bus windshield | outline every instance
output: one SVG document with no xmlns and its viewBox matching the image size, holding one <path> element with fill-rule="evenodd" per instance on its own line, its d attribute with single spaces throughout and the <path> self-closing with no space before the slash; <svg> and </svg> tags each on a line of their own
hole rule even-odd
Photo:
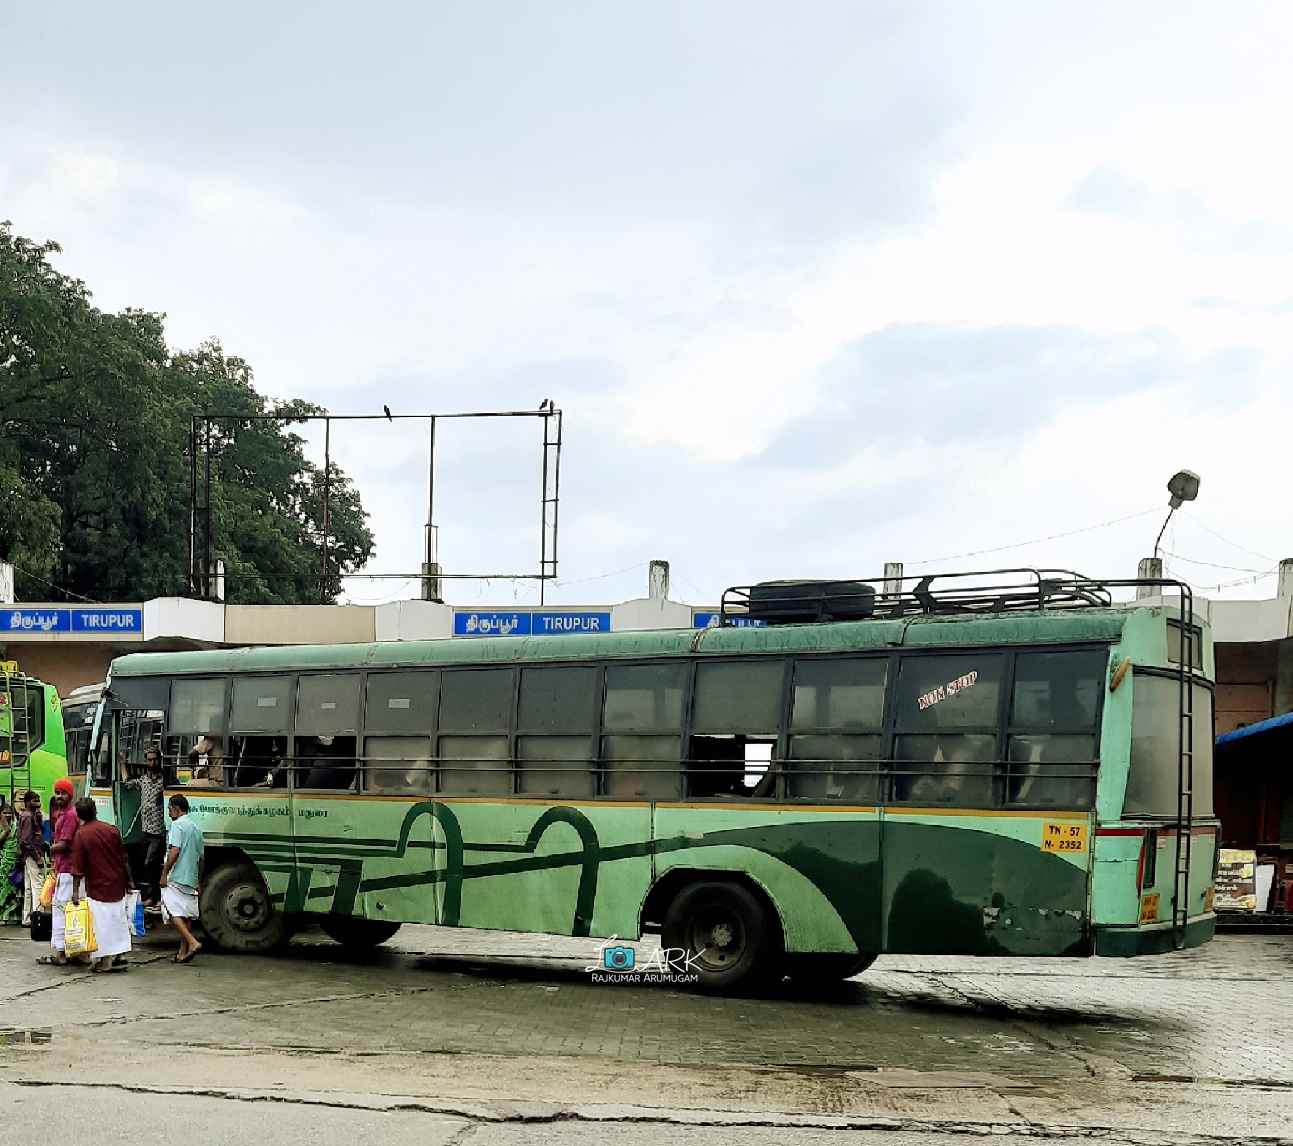
<svg viewBox="0 0 1293 1146">
<path fill-rule="evenodd" d="M 1153 675 L 1138 671 L 1134 676 L 1131 760 L 1125 802 L 1125 814 L 1175 818 L 1178 813 L 1178 753 L 1180 734 L 1180 684 L 1177 675 Z M 1196 681 L 1192 685 L 1194 724 L 1192 773 L 1193 816 L 1213 815 L 1213 694 L 1209 687 Z"/>
</svg>

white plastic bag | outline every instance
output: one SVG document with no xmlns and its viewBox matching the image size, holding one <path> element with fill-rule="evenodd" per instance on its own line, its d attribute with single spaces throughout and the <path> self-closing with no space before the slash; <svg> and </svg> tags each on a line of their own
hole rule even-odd
<svg viewBox="0 0 1293 1146">
<path fill-rule="evenodd" d="M 145 934 L 145 922 L 143 902 L 140 893 L 136 890 L 132 890 L 127 893 L 125 906 L 131 934 L 134 938 L 142 938 Z"/>
</svg>

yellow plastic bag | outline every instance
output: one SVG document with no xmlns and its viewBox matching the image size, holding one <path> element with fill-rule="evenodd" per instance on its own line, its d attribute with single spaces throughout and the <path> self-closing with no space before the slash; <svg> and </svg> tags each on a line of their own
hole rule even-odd
<svg viewBox="0 0 1293 1146">
<path fill-rule="evenodd" d="M 52 905 L 56 887 L 56 876 L 51 873 L 45 879 L 39 897 L 39 901 L 42 907 L 50 908 Z"/>
<path fill-rule="evenodd" d="M 94 932 L 93 921 L 88 902 L 83 900 L 78 903 L 69 902 L 65 906 L 65 950 L 68 957 L 85 954 L 91 954 L 97 950 L 97 943 Z"/>
</svg>

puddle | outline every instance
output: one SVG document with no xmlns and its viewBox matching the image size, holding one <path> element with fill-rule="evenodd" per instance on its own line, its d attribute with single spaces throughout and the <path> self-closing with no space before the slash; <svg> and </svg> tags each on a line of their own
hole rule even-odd
<svg viewBox="0 0 1293 1146">
<path fill-rule="evenodd" d="M 15 1045 L 37 1045 L 50 1043 L 52 1037 L 52 1028 L 8 1028 L 0 1027 L 0 1046 Z"/>
</svg>

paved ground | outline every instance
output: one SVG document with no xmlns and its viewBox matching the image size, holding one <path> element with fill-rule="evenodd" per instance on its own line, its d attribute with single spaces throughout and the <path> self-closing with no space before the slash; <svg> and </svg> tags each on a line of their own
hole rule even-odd
<svg viewBox="0 0 1293 1146">
<path fill-rule="evenodd" d="M 320 937 L 304 937 L 277 959 L 202 955 L 192 967 L 175 967 L 160 936 L 133 953 L 130 974 L 101 977 L 35 966 L 33 946 L 15 931 L 0 931 L 0 1122 L 56 1099 L 70 1110 L 112 1110 L 112 1126 L 130 1128 L 181 1110 L 201 1142 L 242 1142 L 253 1125 L 265 1146 L 305 1134 L 322 1144 L 372 1133 L 382 1142 L 461 1143 L 699 1143 L 719 1126 L 738 1127 L 742 1143 L 884 1142 L 891 1146 L 965 1140 L 965 1134 L 1020 1132 L 1038 1140 L 1091 1135 L 1110 1141 L 1293 1141 L 1293 937 L 1227 936 L 1197 951 L 1141 960 L 988 960 L 888 957 L 854 981 L 756 999 L 703 998 L 668 987 L 593 984 L 584 969 L 595 957 L 591 941 L 407 927 L 386 950 L 355 960 Z"/>
</svg>

